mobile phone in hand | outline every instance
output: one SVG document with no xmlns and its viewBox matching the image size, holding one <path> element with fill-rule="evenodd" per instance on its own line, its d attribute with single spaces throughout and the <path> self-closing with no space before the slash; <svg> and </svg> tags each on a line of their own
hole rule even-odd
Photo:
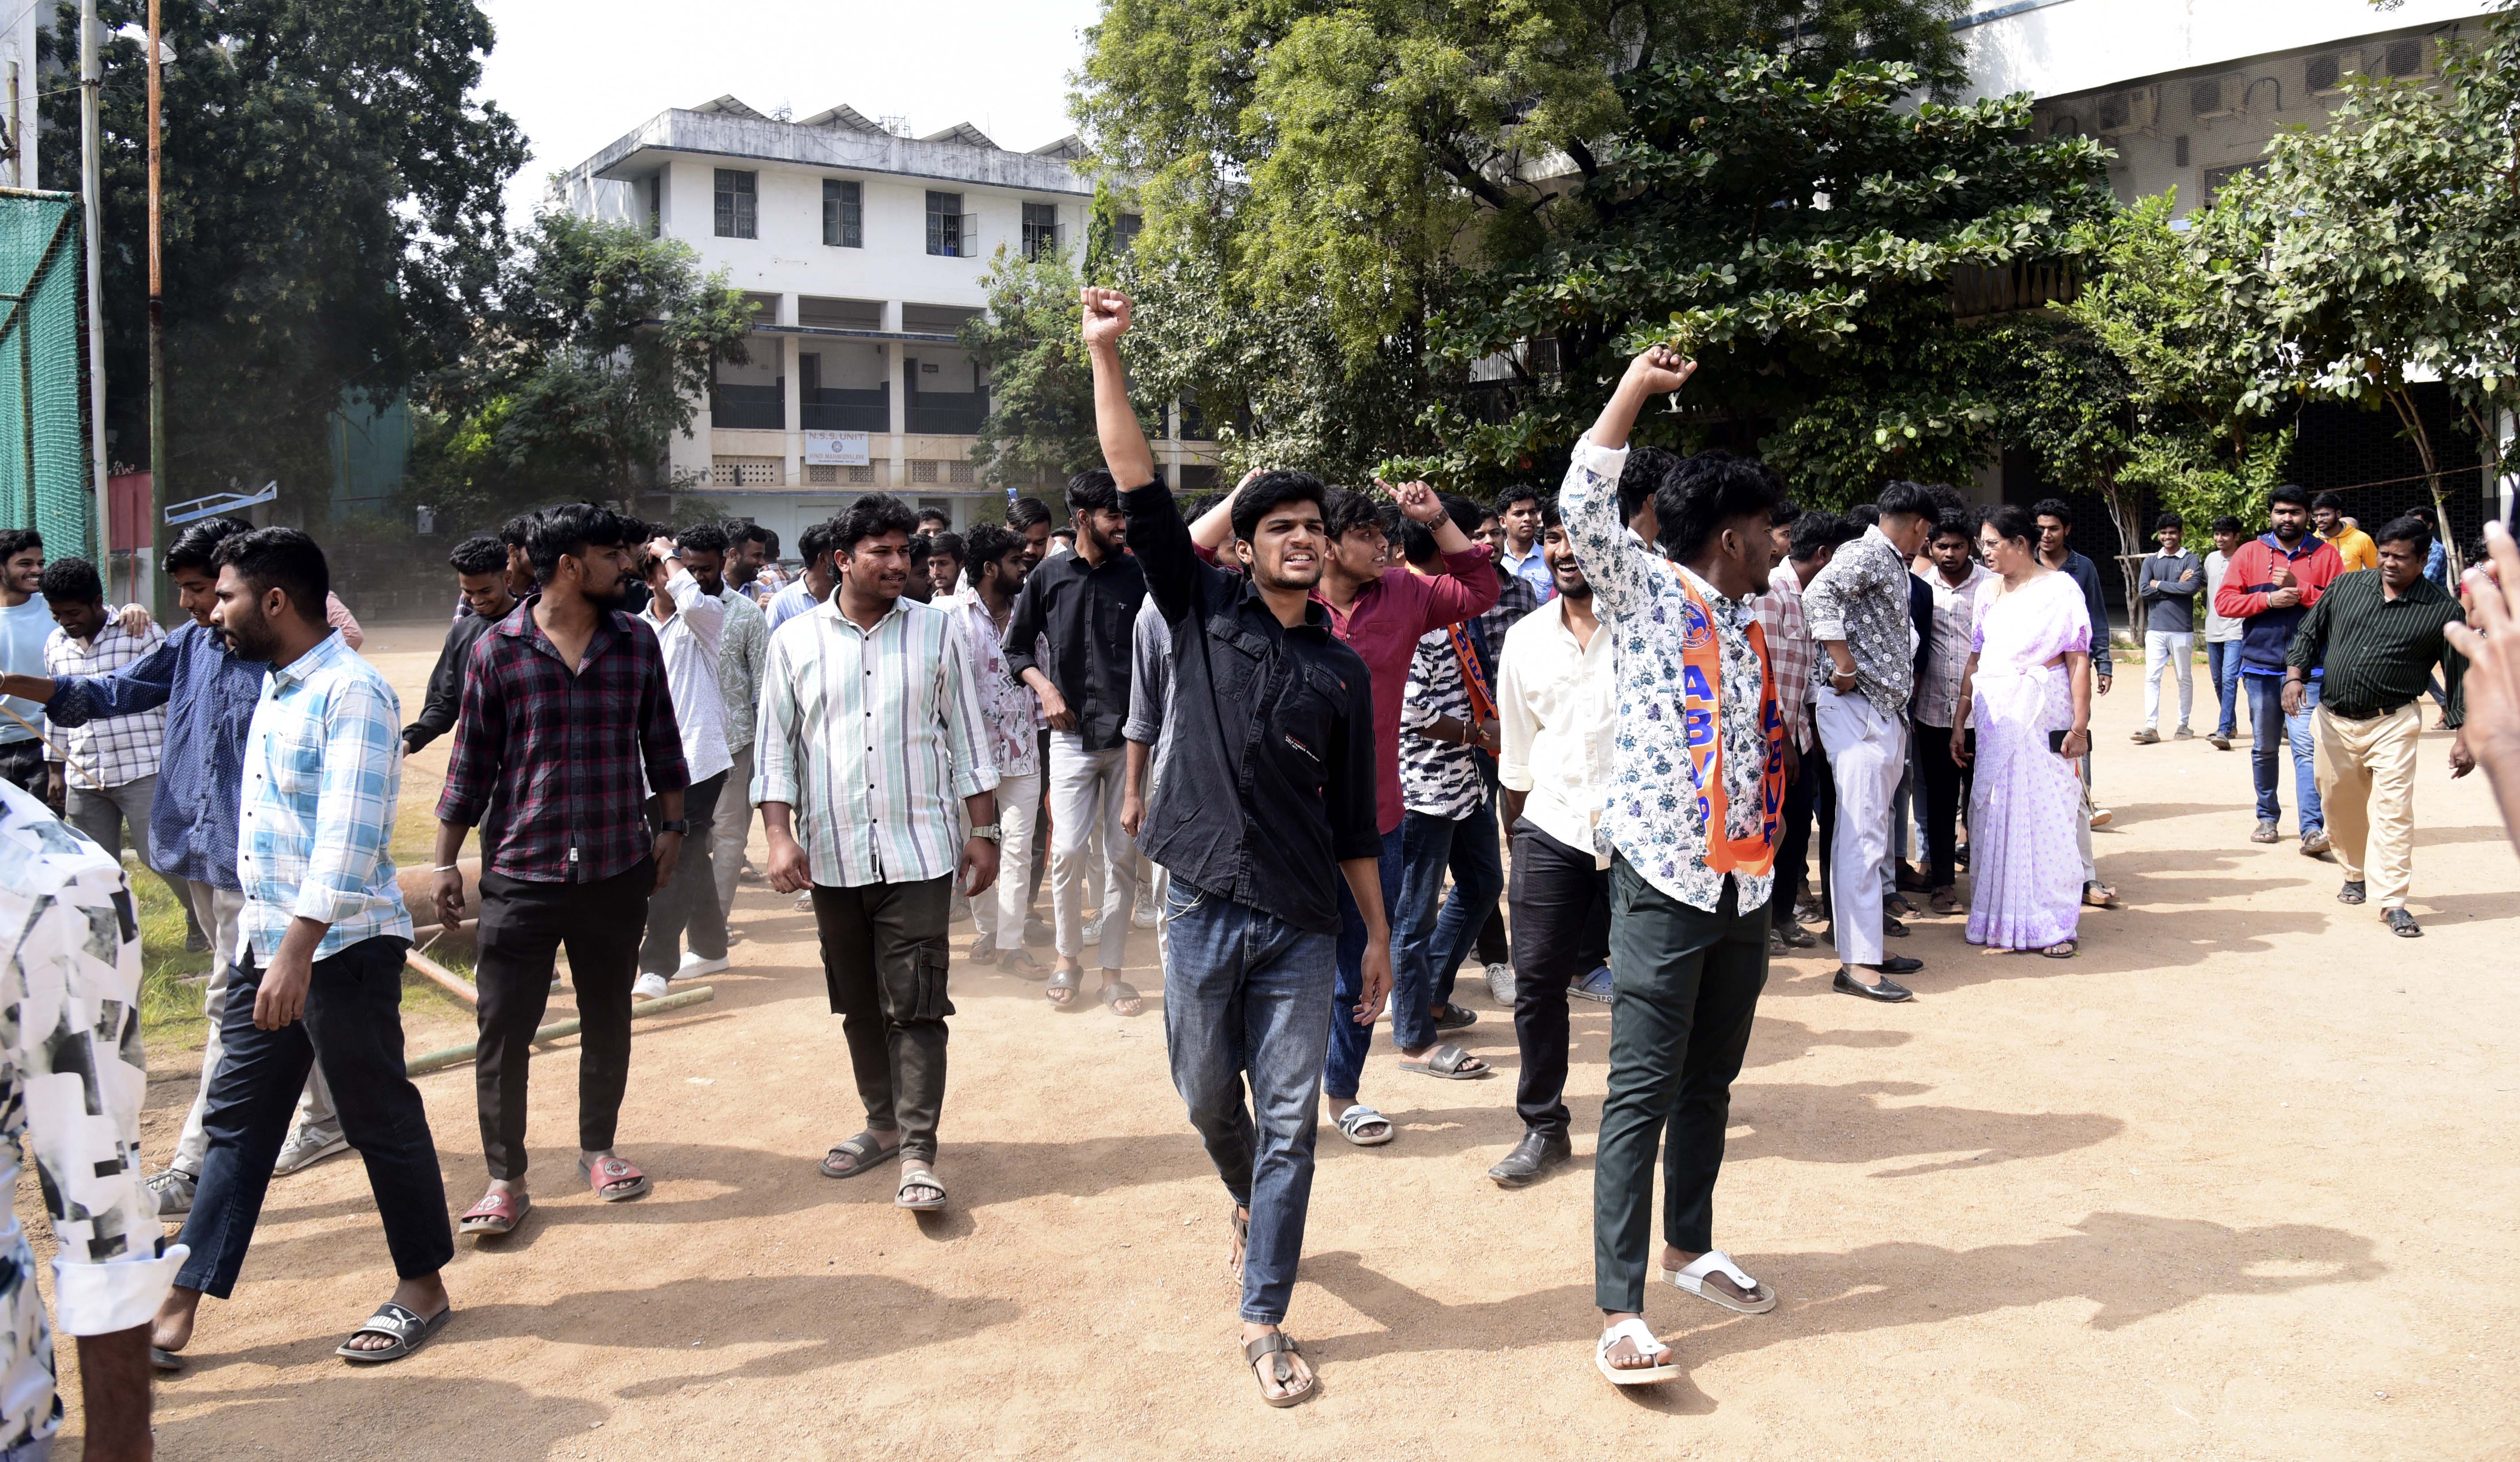
<svg viewBox="0 0 2520 1462">
<path fill-rule="evenodd" d="M 2052 753 L 2062 755 L 2065 739 L 2071 734 L 2069 729 L 2052 729 L 2047 734 Z"/>
</svg>

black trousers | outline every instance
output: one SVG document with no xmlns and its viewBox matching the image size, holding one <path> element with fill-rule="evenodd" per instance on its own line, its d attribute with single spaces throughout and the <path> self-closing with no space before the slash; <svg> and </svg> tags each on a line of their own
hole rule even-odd
<svg viewBox="0 0 2520 1462">
<path fill-rule="evenodd" d="M 1796 779 L 1787 786 L 1775 868 L 1777 877 L 1772 905 L 1773 924 L 1780 928 L 1789 923 L 1807 886 L 1812 826 L 1822 787 L 1829 776 L 1822 749 L 1816 737 L 1811 748 L 1800 755 Z M 1827 838 L 1830 819 L 1823 814 L 1821 823 L 1823 838 Z"/>
<path fill-rule="evenodd" d="M 1475 946 L 1476 957 L 1482 965 L 1511 964 L 1511 952 L 1504 913 L 1504 904 L 1491 910 L 1480 928 Z M 1494 766 L 1482 752 L 1476 755 L 1488 777 L 1486 794 L 1496 826 L 1503 826 L 1504 810 L 1502 786 L 1493 779 Z M 1507 835 L 1509 843 L 1512 836 L 1509 828 Z"/>
<path fill-rule="evenodd" d="M 313 962 L 302 1018 L 275 1031 L 256 1028 L 252 1015 L 263 972 L 251 956 L 231 974 L 221 1031 L 223 1055 L 209 1081 L 203 1120 L 207 1143 L 194 1204 L 178 1240 L 192 1249 L 176 1283 L 224 1300 L 231 1295 L 263 1206 L 278 1155 L 311 1066 L 320 1066 L 332 1086 L 342 1131 L 363 1161 L 398 1277 L 410 1280 L 435 1273 L 453 1257 L 453 1239 L 439 1165 L 421 1096 L 406 1074 L 399 1010 L 405 938 L 376 937 Z"/>
<path fill-rule="evenodd" d="M 1641 1312 L 1651 1251 L 1652 1190 L 1657 1145 L 1664 1147 L 1664 1240 L 1685 1252 L 1713 1249 L 1711 1198 L 1723 1160 L 1731 1085 L 1740 1069 L 1769 964 L 1766 909 L 1738 907 L 1738 883 L 1726 877 L 1716 911 L 1700 910 L 1656 890 L 1621 857 L 1612 866 L 1613 1015 L 1610 1065 L 1596 1160 L 1596 1305 L 1610 1312 Z"/>
<path fill-rule="evenodd" d="M 814 885 L 812 895 L 832 1010 L 840 1016 L 869 1127 L 900 1130 L 904 1158 L 934 1161 L 947 1068 L 949 946 L 946 934 L 953 877 L 946 875 L 920 882 L 842 888 Z"/>
<path fill-rule="evenodd" d="M 655 873 L 652 859 L 644 858 L 613 878 L 586 883 L 531 883 L 485 871 L 481 879 L 481 913 L 478 927 L 476 1101 L 485 1160 L 492 1178 L 515 1179 L 526 1172 L 527 1094 L 532 1036 L 546 1013 L 557 949 L 566 946 L 581 1022 L 579 1080 L 579 1146 L 586 1152 L 612 1148 L 631 1048 L 631 991 Z"/>
<path fill-rule="evenodd" d="M 726 788 L 727 773 L 721 772 L 686 788 L 683 816 L 688 826 L 671 879 L 652 897 L 639 963 L 640 971 L 671 978 L 678 968 L 687 936 L 690 952 L 704 958 L 724 958 L 728 950 L 726 915 L 718 900 L 710 846 L 718 803 Z M 648 804 L 651 827 L 662 821 L 661 800 L 651 798 Z"/>
<path fill-rule="evenodd" d="M 1575 849 L 1552 838 L 1527 820 L 1518 820 L 1512 832 L 1512 861 L 1508 881 L 1515 975 L 1514 1024 L 1519 1059 L 1515 1107 L 1529 1132 L 1564 1137 L 1568 1131 L 1569 1114 L 1562 1099 L 1569 1062 L 1568 985 L 1609 960 L 1609 878 L 1589 849 Z"/>
<path fill-rule="evenodd" d="M 1949 754 L 1951 728 L 1932 726 L 1919 719 L 1912 723 L 1914 749 L 1921 774 L 1929 887 L 1938 890 L 1954 887 L 1957 876 L 1957 829 L 1963 814 L 1973 777 L 1971 770 L 1956 764 Z M 1974 729 L 1963 732 L 1963 742 L 1974 754 Z"/>
<path fill-rule="evenodd" d="M 45 798 L 48 779 L 42 742 L 30 738 L 22 741 L 0 744 L 0 778 L 12 783 L 41 800 Z"/>
</svg>

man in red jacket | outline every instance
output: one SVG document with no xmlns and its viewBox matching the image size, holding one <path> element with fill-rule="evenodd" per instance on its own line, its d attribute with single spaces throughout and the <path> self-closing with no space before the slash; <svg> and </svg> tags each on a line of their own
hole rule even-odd
<svg viewBox="0 0 2520 1462">
<path fill-rule="evenodd" d="M 2302 853 L 2316 858 L 2329 849 L 2316 780 L 2311 713 L 2319 703 L 2320 683 L 2315 670 L 2299 714 L 2286 714 L 2282 702 L 2286 653 L 2298 624 L 2344 567 L 2336 549 L 2310 532 L 2310 495 L 2302 486 L 2286 483 L 2271 492 L 2271 530 L 2233 553 L 2215 598 L 2215 612 L 2243 621 L 2240 678 L 2250 701 L 2252 728 L 2252 765 L 2257 797 L 2255 843 L 2275 844 L 2279 811 L 2274 725 L 2282 724 L 2296 772 Z"/>
</svg>

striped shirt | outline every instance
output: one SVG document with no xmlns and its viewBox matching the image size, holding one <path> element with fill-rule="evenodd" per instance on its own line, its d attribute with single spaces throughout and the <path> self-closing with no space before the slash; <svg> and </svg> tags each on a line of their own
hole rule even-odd
<svg viewBox="0 0 2520 1462">
<path fill-rule="evenodd" d="M 2287 664 L 2312 671 L 2324 666 L 2319 704 L 2330 713 L 2360 720 L 2412 703 L 2428 690 L 2432 668 L 2440 666 L 2445 690 L 2444 724 L 2454 729 L 2464 724 L 2463 657 L 2447 643 L 2446 625 L 2463 621 L 2462 608 L 2447 590 L 2420 576 L 2393 599 L 2387 597 L 2379 570 L 2339 574 L 2307 614 L 2288 647 Z"/>
<path fill-rule="evenodd" d="M 839 888 L 922 881 L 953 873 L 962 843 L 961 800 L 996 789 L 1001 777 L 986 749 L 983 713 L 969 663 L 965 630 L 958 616 L 903 597 L 868 631 L 841 614 L 837 596 L 774 631 L 765 678 L 752 801 L 788 803 L 814 884 Z"/>
<path fill-rule="evenodd" d="M 165 740 L 166 714 L 162 705 L 121 715 L 93 717 L 75 725 L 55 727 L 58 749 L 48 744 L 44 754 L 47 762 L 62 763 L 66 756 L 78 768 L 67 773 L 68 787 L 84 790 L 119 787 L 158 773 Z M 150 654 L 166 641 L 166 633 L 153 623 L 136 637 L 110 618 L 91 640 L 79 641 L 58 627 L 45 644 L 46 671 L 54 677 L 108 676 Z"/>
<path fill-rule="evenodd" d="M 395 813 L 402 754 L 398 699 L 382 676 L 335 632 L 287 665 L 271 668 L 246 737 L 239 872 L 246 897 L 236 957 L 242 963 L 248 946 L 255 961 L 268 966 L 293 918 L 304 917 L 329 926 L 313 957 L 323 959 L 372 937 L 410 936 L 412 929 L 388 850 Z"/>
</svg>

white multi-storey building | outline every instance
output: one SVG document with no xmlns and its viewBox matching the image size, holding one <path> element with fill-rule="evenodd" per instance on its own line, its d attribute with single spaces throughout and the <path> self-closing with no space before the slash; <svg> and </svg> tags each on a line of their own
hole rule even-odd
<svg viewBox="0 0 2520 1462">
<path fill-rule="evenodd" d="M 968 123 L 917 138 L 895 119 L 872 120 L 845 106 L 794 121 L 763 114 L 731 97 L 654 116 L 554 181 L 554 201 L 579 214 L 630 222 L 692 245 L 705 269 L 722 270 L 758 304 L 746 364 L 724 366 L 690 434 L 672 442 L 668 463 L 678 480 L 707 479 L 706 492 L 788 536 L 864 490 L 885 489 L 949 512 L 958 525 L 1000 513 L 1010 485 L 1030 491 L 1049 484 L 979 481 L 969 456 L 988 399 L 983 372 L 956 341 L 958 328 L 987 304 L 981 278 L 998 248 L 1025 251 L 1082 241 L 1094 184 L 1070 164 L 1082 154 L 1072 136 L 1027 153 L 1004 150 Z M 1157 460 L 1175 485 L 1201 486 L 1214 480 L 1212 442 L 1183 439 L 1181 412 L 1168 412 Z"/>
</svg>

